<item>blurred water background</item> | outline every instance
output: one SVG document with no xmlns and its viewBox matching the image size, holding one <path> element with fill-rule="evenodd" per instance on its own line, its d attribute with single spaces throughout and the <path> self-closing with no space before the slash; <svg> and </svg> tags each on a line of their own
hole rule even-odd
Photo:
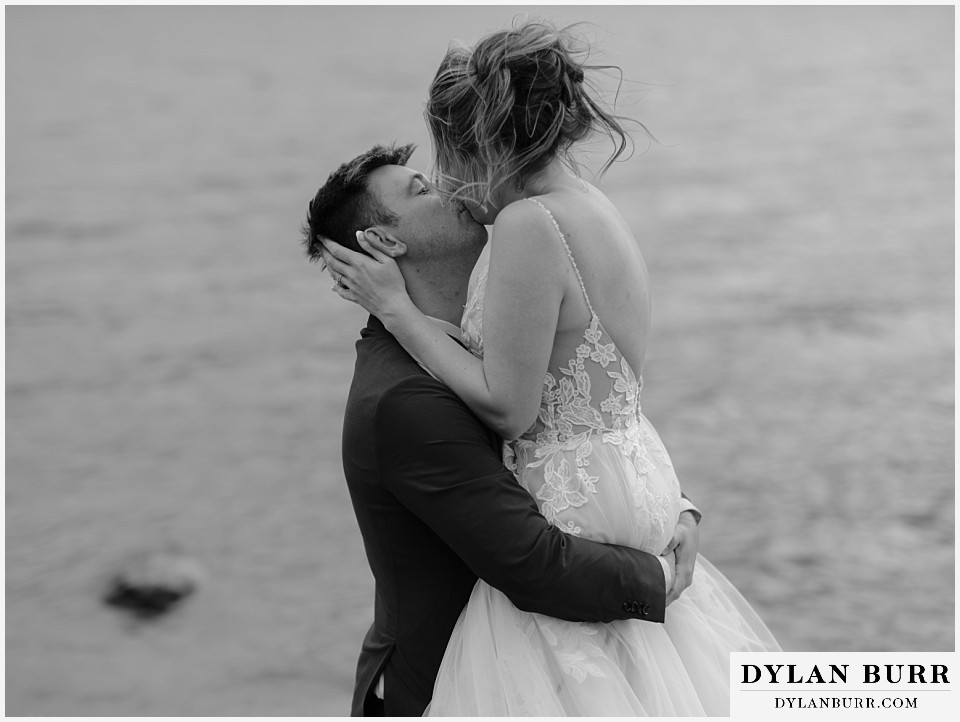
<svg viewBox="0 0 960 722">
<path fill-rule="evenodd" d="M 421 115 L 426 88 L 450 39 L 472 41 L 525 10 L 561 23 L 590 20 L 599 58 L 620 65 L 626 78 L 618 106 L 657 135 L 601 181 L 637 231 L 653 278 L 655 336 L 645 372 L 645 412 L 659 428 L 690 496 L 703 508 L 702 549 L 742 589 L 788 650 L 952 650 L 954 646 L 954 11 L 953 7 L 8 7 L 6 13 L 6 713 L 16 715 L 345 715 L 360 641 L 372 617 L 372 582 L 339 467 L 341 419 L 362 312 L 329 293 L 330 281 L 300 255 L 298 230 L 308 200 L 334 167 L 378 141 L 416 141 L 415 167 L 429 167 L 429 145 Z M 206 568 L 207 584 L 172 615 L 152 623 L 130 623 L 97 599 L 104 577 L 128 552 L 176 544 Z"/>
</svg>

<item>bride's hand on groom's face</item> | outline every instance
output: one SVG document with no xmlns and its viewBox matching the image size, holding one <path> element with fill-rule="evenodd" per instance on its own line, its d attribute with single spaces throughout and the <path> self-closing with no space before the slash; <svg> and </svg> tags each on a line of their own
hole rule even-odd
<svg viewBox="0 0 960 722">
<path fill-rule="evenodd" d="M 673 584 L 667 595 L 666 604 L 668 605 L 675 601 L 692 582 L 696 559 L 699 549 L 699 528 L 692 512 L 686 511 L 681 514 L 673 537 L 664 554 L 671 553 L 675 554 L 675 574 Z"/>
<path fill-rule="evenodd" d="M 327 270 L 335 281 L 333 289 L 340 297 L 358 304 L 385 323 L 390 315 L 406 310 L 412 304 L 406 291 L 404 279 L 394 259 L 370 243 L 363 232 L 357 231 L 358 244 L 370 255 L 358 253 L 330 240 L 317 236 L 323 244 L 322 258 Z"/>
</svg>

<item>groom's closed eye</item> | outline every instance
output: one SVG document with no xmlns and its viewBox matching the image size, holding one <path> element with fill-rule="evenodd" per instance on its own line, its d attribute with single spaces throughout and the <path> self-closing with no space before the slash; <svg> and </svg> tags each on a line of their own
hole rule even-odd
<svg viewBox="0 0 960 722">
<path fill-rule="evenodd" d="M 430 184 L 426 177 L 419 173 L 415 173 L 411 180 L 409 188 L 411 194 L 416 195 L 420 195 L 428 193 L 430 190 Z"/>
</svg>

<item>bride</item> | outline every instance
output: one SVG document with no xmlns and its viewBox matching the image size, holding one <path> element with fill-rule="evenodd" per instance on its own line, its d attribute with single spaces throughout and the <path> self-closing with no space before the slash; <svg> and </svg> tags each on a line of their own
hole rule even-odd
<svg viewBox="0 0 960 722">
<path fill-rule="evenodd" d="M 452 389 L 505 440 L 505 460 L 548 520 L 568 533 L 661 555 L 668 547 L 681 510 L 681 492 L 671 461 L 656 431 L 641 412 L 642 371 L 651 324 L 648 273 L 631 229 L 605 195 L 573 172 L 572 147 L 597 132 L 607 134 L 617 146 L 604 171 L 623 152 L 628 137 L 617 119 L 604 110 L 591 92 L 571 34 L 538 22 L 526 22 L 484 38 L 471 50 L 451 48 L 431 84 L 426 114 L 434 146 L 437 176 L 455 201 L 464 203 L 478 221 L 493 226 L 492 239 L 475 269 L 462 321 L 464 350 L 428 321 L 410 301 L 394 261 L 357 236 L 370 258 L 331 243 L 323 255 L 332 271 L 344 277 L 336 292 L 375 314 L 412 355 Z M 773 636 L 735 588 L 706 560 L 698 556 L 692 585 L 668 608 L 664 625 L 634 620 L 598 624 L 568 622 L 518 610 L 497 590 L 479 581 L 448 645 L 427 714 L 439 716 L 729 715 L 729 652 L 780 650 Z"/>
</svg>

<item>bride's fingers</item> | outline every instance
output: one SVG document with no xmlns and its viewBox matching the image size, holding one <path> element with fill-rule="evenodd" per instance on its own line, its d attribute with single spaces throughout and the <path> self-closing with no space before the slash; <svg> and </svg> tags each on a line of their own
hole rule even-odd
<svg viewBox="0 0 960 722">
<path fill-rule="evenodd" d="M 667 546 L 665 550 L 660 556 L 663 556 L 672 552 L 676 549 L 679 544 L 680 540 L 679 535 L 675 534 L 674 535 L 670 542 Z"/>
<path fill-rule="evenodd" d="M 321 247 L 320 251 L 321 255 L 322 270 L 324 271 L 328 270 L 330 262 L 333 260 L 333 256 L 326 249 Z"/>
<path fill-rule="evenodd" d="M 355 303 L 359 303 L 359 298 L 355 293 L 345 286 L 336 283 L 331 289 L 333 291 L 339 296 L 344 299 Z"/>
<path fill-rule="evenodd" d="M 675 568 L 676 574 L 668 597 L 673 601 L 680 597 L 683 592 L 689 587 L 692 582 L 693 570 L 693 563 L 678 562 Z"/>
<path fill-rule="evenodd" d="M 337 243 L 323 236 L 318 235 L 317 238 L 321 243 L 320 252 L 325 269 L 329 270 L 330 263 L 338 259 L 338 249 L 344 248 Z"/>
<path fill-rule="evenodd" d="M 324 247 L 332 257 L 347 265 L 357 265 L 364 258 L 363 254 L 358 253 L 347 248 L 335 242 L 325 240 L 322 241 Z"/>
<path fill-rule="evenodd" d="M 325 255 L 324 258 L 327 266 L 327 270 L 335 280 L 340 277 L 345 277 L 351 269 L 350 265 L 343 263 L 331 255 Z"/>
</svg>

